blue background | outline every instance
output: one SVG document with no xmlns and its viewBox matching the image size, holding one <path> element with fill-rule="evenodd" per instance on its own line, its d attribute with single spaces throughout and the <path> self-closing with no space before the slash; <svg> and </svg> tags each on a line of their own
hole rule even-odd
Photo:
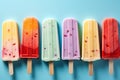
<svg viewBox="0 0 120 80">
<path fill-rule="evenodd" d="M 101 24 L 102 20 L 106 17 L 115 17 L 120 23 L 120 0 L 0 0 L 0 26 L 4 20 L 9 19 L 13 19 L 17 21 L 19 26 L 19 32 L 21 35 L 22 26 L 22 22 L 25 17 L 30 16 L 35 16 L 39 21 L 41 26 L 43 19 L 53 17 L 51 18 L 55 18 L 58 21 L 60 38 L 60 44 L 61 42 L 61 24 L 63 19 L 67 17 L 73 17 L 77 19 L 80 25 L 83 25 L 82 24 L 83 20 L 87 18 L 93 18 L 97 20 L 101 27 Z M 108 70 L 108 61 L 106 60 L 101 60 L 94 62 L 94 74 L 93 76 L 89 76 L 88 73 L 88 64 L 87 62 L 79 61 L 74 61 L 74 74 L 70 75 L 68 72 L 68 68 L 67 61 L 63 61 L 55 62 L 55 72 L 54 76 L 50 76 L 49 74 L 48 65 L 47 63 L 41 61 L 41 59 L 33 60 L 33 72 L 31 75 L 27 74 L 26 67 L 26 60 L 19 60 L 18 62 L 14 62 L 14 68 L 15 72 L 14 76 L 10 76 L 8 72 L 8 70 L 7 63 L 3 62 L 0 58 L 0 79 L 3 80 L 120 80 L 120 60 L 115 60 L 114 63 L 114 73 L 113 75 L 109 75 Z M 80 27 L 80 35 L 81 33 L 81 26 Z M 2 27 L 1 29 L 0 27 L 0 31 L 1 32 Z M 1 37 L 1 33 L 0 33 L 0 37 Z M 0 46 L 1 48 L 1 44 Z"/>
</svg>

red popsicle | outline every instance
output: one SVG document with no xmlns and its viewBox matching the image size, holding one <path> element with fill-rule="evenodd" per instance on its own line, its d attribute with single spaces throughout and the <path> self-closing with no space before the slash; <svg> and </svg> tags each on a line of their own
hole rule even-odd
<svg viewBox="0 0 120 80">
<path fill-rule="evenodd" d="M 109 63 L 110 61 L 109 66 L 110 64 L 109 69 L 110 73 L 114 73 L 113 72 L 112 68 L 113 68 L 113 64 L 112 60 L 115 59 L 119 58 L 120 57 L 119 46 L 119 37 L 118 33 L 119 35 L 118 28 L 118 23 L 116 19 L 112 18 L 107 18 L 103 21 L 102 30 L 102 59 L 109 59 L 110 60 Z M 111 65 L 112 67 L 110 67 Z"/>
</svg>

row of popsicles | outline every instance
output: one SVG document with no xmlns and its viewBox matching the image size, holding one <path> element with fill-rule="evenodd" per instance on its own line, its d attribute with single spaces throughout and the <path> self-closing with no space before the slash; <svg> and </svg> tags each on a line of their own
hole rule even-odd
<svg viewBox="0 0 120 80">
<path fill-rule="evenodd" d="M 28 73 L 31 73 L 32 71 L 32 59 L 34 58 L 38 58 L 39 56 L 39 45 L 40 41 L 39 38 L 42 38 L 42 60 L 48 62 L 49 62 L 49 71 L 52 76 L 54 73 L 54 67 L 53 62 L 55 61 L 59 61 L 60 59 L 60 52 L 58 34 L 58 28 L 57 21 L 54 19 L 53 18 L 45 19 L 42 24 L 42 30 L 40 30 L 42 33 L 42 37 L 39 36 L 39 24 L 37 19 L 33 17 L 28 17 L 24 19 L 22 29 L 22 41 L 19 48 L 18 24 L 13 20 L 7 20 L 3 22 L 2 27 L 2 60 L 4 61 L 8 61 L 9 68 L 9 72 L 12 76 L 14 72 L 13 67 L 13 61 L 17 61 L 20 58 L 24 58 L 28 59 L 27 62 L 27 69 Z M 85 61 L 89 62 L 89 74 L 92 75 L 93 73 L 93 64 L 92 62 L 100 59 L 100 48 L 99 35 L 98 24 L 96 20 L 94 19 L 89 19 L 85 20 L 83 24 L 82 37 L 82 55 L 80 56 L 80 45 L 78 23 L 76 19 L 72 18 L 67 18 L 63 20 L 62 29 L 62 60 L 68 60 L 69 62 L 69 73 L 73 73 L 73 60 L 80 60 L 80 57 L 81 57 L 82 60 Z M 109 71 L 112 75 L 113 71 L 113 61 L 111 60 L 115 59 L 120 58 L 119 43 L 118 27 L 118 23 L 116 19 L 112 18 L 107 18 L 103 20 L 102 27 L 102 59 L 108 59 L 109 61 Z"/>
</svg>

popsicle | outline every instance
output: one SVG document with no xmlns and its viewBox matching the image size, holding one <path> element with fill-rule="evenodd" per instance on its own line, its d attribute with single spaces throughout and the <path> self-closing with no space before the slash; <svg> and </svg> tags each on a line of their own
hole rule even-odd
<svg viewBox="0 0 120 80">
<path fill-rule="evenodd" d="M 60 59 L 59 43 L 58 36 L 58 32 L 57 21 L 55 19 L 51 18 L 47 19 L 45 19 L 42 24 L 42 60 L 48 62 L 49 62 L 49 71 L 50 75 L 53 75 L 54 73 L 54 66 L 53 61 L 59 61 Z"/>
<path fill-rule="evenodd" d="M 93 19 L 87 19 L 89 20 L 85 20 L 83 26 L 83 32 L 82 36 L 83 34 L 82 39 L 82 58 L 80 58 L 84 61 L 90 62 L 89 63 L 89 74 L 92 75 L 93 73 L 93 63 L 92 62 L 100 59 L 100 55 L 99 40 L 98 29 L 98 25 L 96 21 Z"/>
<path fill-rule="evenodd" d="M 119 34 L 118 29 L 118 23 L 116 19 L 112 18 L 107 18 L 105 19 L 104 20 L 102 26 L 102 59 L 108 59 L 109 61 L 109 73 L 112 74 L 113 72 L 113 59 L 115 59 L 120 58 L 120 54 L 119 51 L 120 53 L 119 48 L 119 37 L 118 32 Z"/>
<path fill-rule="evenodd" d="M 77 21 L 73 18 L 68 18 L 64 19 L 63 23 L 63 27 L 62 40 L 63 38 L 62 43 L 62 59 L 65 60 L 69 60 L 69 73 L 72 74 L 73 72 L 73 60 L 79 60 L 80 59 L 80 55 L 79 40 L 78 29 L 78 25 Z"/>
<path fill-rule="evenodd" d="M 7 20 L 3 22 L 2 27 L 2 60 L 4 61 L 8 61 L 9 63 L 8 62 L 9 67 L 9 71 L 10 75 L 13 75 L 14 73 L 13 67 L 13 63 L 11 62 L 16 61 L 19 59 L 19 44 L 18 40 L 19 42 L 18 35 L 18 28 L 17 23 L 13 20 Z"/>
<path fill-rule="evenodd" d="M 25 18 L 23 22 L 23 26 L 22 37 L 22 42 L 21 47 L 20 58 L 27 58 L 28 59 L 27 62 L 27 72 L 30 73 L 32 72 L 32 59 L 34 58 L 38 58 L 39 56 L 39 28 L 37 19 L 33 17 L 27 17 L 29 18 Z"/>
</svg>

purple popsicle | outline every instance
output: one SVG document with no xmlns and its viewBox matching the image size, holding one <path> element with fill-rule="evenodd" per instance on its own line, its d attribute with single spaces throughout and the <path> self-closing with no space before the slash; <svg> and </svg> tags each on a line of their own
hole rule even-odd
<svg viewBox="0 0 120 80">
<path fill-rule="evenodd" d="M 63 23 L 63 27 L 62 42 L 62 59 L 65 60 L 71 60 L 68 62 L 71 62 L 73 66 L 72 59 L 73 60 L 79 60 L 80 58 L 80 54 L 79 41 L 78 28 L 78 24 L 76 20 L 72 18 L 67 18 L 65 19 L 64 19 Z M 71 73 L 73 72 L 68 71 Z"/>
</svg>

